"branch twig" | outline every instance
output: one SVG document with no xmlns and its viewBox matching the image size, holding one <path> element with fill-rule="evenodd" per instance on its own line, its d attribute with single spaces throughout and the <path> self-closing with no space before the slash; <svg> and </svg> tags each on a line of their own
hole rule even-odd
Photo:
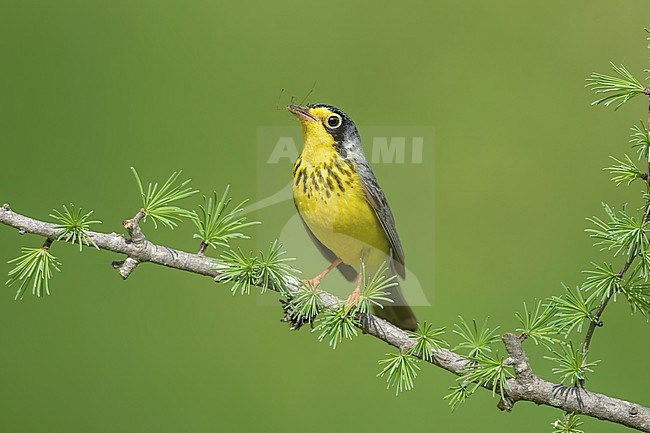
<svg viewBox="0 0 650 433">
<path fill-rule="evenodd" d="M 596 328 L 604 326 L 601 317 L 611 298 L 614 294 L 615 288 L 611 288 L 605 299 L 603 299 L 596 310 L 587 330 L 585 334 L 585 338 L 581 347 L 581 352 L 583 355 L 587 353 Z M 637 256 L 633 254 L 628 257 L 628 258 L 624 265 L 618 273 L 619 279 L 623 277 Z M 646 211 L 646 217 L 649 215 Z"/>
<path fill-rule="evenodd" d="M 607 296 L 602 300 L 594 314 L 594 315 L 585 334 L 585 338 L 581 347 L 581 352 L 583 355 L 587 353 L 596 328 L 604 326 L 601 317 L 616 289 L 612 287 Z M 618 273 L 619 280 L 621 279 L 629 269 L 636 258 L 638 254 L 631 254 L 626 261 L 622 268 Z M 650 152 L 649 150 L 647 170 L 646 173 L 641 174 L 642 178 L 646 181 L 648 187 L 650 187 Z M 646 87 L 643 92 L 648 97 L 648 130 L 650 135 L 650 88 Z M 643 221 L 643 225 L 647 225 L 650 221 L 650 205 L 646 205 Z"/>
</svg>

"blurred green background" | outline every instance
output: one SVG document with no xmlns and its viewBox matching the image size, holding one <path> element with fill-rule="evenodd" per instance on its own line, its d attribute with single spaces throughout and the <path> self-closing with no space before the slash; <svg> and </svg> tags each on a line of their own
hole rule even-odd
<svg viewBox="0 0 650 433">
<path fill-rule="evenodd" d="M 145 180 L 160 180 L 180 168 L 204 194 L 231 184 L 235 199 L 261 199 L 260 184 L 283 187 L 288 178 L 261 177 L 258 131 L 263 126 L 299 127 L 288 113 L 276 109 L 280 89 L 286 89 L 280 103 L 305 95 L 317 82 L 309 101 L 337 104 L 362 125 L 421 125 L 435 128 L 435 143 L 427 143 L 421 165 L 378 164 L 374 169 L 393 207 L 410 270 L 416 274 L 432 305 L 416 309 L 420 319 L 451 328 L 460 314 L 515 330 L 522 303 L 561 292 L 561 282 L 576 286 L 591 261 L 601 262 L 610 256 L 596 251 L 584 231 L 585 217 L 601 213 L 601 202 L 639 204 L 638 186 L 616 188 L 601 169 L 612 155 L 627 151 L 628 128 L 645 116 L 646 103 L 638 99 L 619 111 L 589 106 L 594 96 L 582 86 L 591 70 L 608 71 L 608 60 L 624 63 L 639 78 L 647 64 L 647 2 L 578 1 L 574 2 L 268 2 L 255 4 L 200 1 L 0 1 L 0 202 L 9 202 L 16 211 L 47 220 L 51 209 L 70 202 L 94 211 L 104 231 L 121 231 L 120 221 L 135 214 L 140 202 L 129 167 L 136 166 Z M 205 278 L 144 264 L 124 283 L 109 266 L 118 255 L 55 244 L 52 250 L 64 264 L 52 283 L 53 296 L 13 301 L 14 287 L 0 292 L 0 431 L 90 432 L 337 431 L 549 431 L 560 411 L 521 402 L 511 414 L 500 413 L 488 392 L 480 392 L 453 414 L 442 397 L 455 378 L 440 369 L 423 365 L 414 390 L 396 398 L 379 377 L 377 360 L 393 349 L 370 337 L 361 337 L 332 350 L 307 329 L 289 333 L 275 304 L 276 295 L 232 297 L 229 290 Z M 610 306 L 593 343 L 593 356 L 602 359 L 587 387 L 648 406 L 648 325 L 621 301 Z M 21 246 L 39 246 L 42 240 L 0 226 L 0 269 L 5 275 Z M 144 226 L 149 239 L 186 250 L 196 250 L 191 223 L 172 231 Z M 253 215 L 272 227 L 294 212 L 287 200 Z M 553 378 L 543 352 L 528 344 L 536 373 Z M 588 432 L 623 431 L 622 427 L 585 419 Z M 258 244 L 265 245 L 274 235 L 268 228 L 258 233 Z M 307 260 L 299 253 L 298 268 Z M 254 240 L 242 246 L 258 248 Z"/>
</svg>

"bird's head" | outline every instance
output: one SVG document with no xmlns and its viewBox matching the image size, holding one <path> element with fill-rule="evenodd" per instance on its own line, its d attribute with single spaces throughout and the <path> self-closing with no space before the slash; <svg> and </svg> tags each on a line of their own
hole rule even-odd
<svg viewBox="0 0 650 433">
<path fill-rule="evenodd" d="M 303 107 L 298 105 L 292 104 L 286 108 L 299 119 L 302 125 L 303 135 L 306 148 L 311 148 L 315 150 L 319 148 L 327 149 L 333 147 L 337 149 L 339 153 L 343 152 L 356 151 L 360 148 L 360 139 L 356 126 L 350 117 L 341 110 L 335 107 L 324 104 L 311 104 Z"/>
</svg>

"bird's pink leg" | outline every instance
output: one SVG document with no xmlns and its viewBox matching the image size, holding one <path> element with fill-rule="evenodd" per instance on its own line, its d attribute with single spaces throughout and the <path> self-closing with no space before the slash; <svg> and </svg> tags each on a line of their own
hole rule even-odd
<svg viewBox="0 0 650 433">
<path fill-rule="evenodd" d="M 357 284 L 355 288 L 352 293 L 348 296 L 346 304 L 348 306 L 356 305 L 358 301 L 360 294 L 362 279 L 362 274 L 360 271 L 358 274 L 357 280 Z"/>
<path fill-rule="evenodd" d="M 342 263 L 342 259 L 338 258 L 332 262 L 327 268 L 315 277 L 311 279 L 305 280 L 304 281 L 305 283 L 314 287 L 318 286 L 321 280 L 330 272 L 340 264 Z"/>
</svg>

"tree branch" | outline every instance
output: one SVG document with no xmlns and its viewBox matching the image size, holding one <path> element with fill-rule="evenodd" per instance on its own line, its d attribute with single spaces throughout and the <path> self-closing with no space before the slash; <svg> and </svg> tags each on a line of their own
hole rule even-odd
<svg viewBox="0 0 650 433">
<path fill-rule="evenodd" d="M 596 328 L 604 326 L 601 317 L 610 300 L 613 295 L 616 288 L 612 287 L 606 297 L 601 301 L 592 318 L 586 331 L 584 340 L 581 347 L 581 353 L 586 354 L 588 350 Z M 631 254 L 626 261 L 623 267 L 617 274 L 619 278 L 622 278 L 636 258 L 636 254 Z M 644 220 L 645 220 L 648 214 L 647 211 Z"/>
<path fill-rule="evenodd" d="M 508 379 L 505 400 L 498 404 L 502 410 L 511 410 L 517 401 L 528 401 L 620 424 L 650 433 L 650 409 L 633 403 L 574 387 L 568 387 L 544 380 L 533 374 L 522 346 L 522 339 L 515 335 L 506 333 L 502 338 L 509 356 L 506 362 L 514 367 L 515 377 Z M 213 278 L 217 282 L 221 281 L 222 268 L 209 257 L 185 252 L 152 243 L 146 239 L 139 229 L 137 216 L 123 223 L 133 238 L 128 238 L 116 233 L 87 232 L 98 248 L 126 255 L 128 259 L 116 263 L 123 278 L 122 270 L 127 266 L 148 262 Z M 369 314 L 363 324 L 364 332 L 406 352 L 416 343 L 406 332 L 375 316 Z M 54 240 L 59 233 L 54 224 L 41 221 L 16 213 L 6 204 L 0 208 L 0 222 L 16 229 L 21 233 L 31 233 Z M 431 363 L 456 375 L 463 375 L 471 361 L 456 353 L 445 348 L 433 353 Z M 326 292 L 321 292 L 320 296 L 325 307 L 332 307 L 339 304 L 338 298 Z M 291 292 L 296 292 L 301 282 L 293 278 L 287 281 L 287 289 Z"/>
<path fill-rule="evenodd" d="M 601 318 L 610 300 L 618 288 L 612 286 L 606 297 L 602 300 L 597 308 L 586 332 L 584 340 L 581 346 L 581 352 L 583 355 L 587 353 L 596 328 L 604 326 Z M 628 258 L 621 269 L 617 274 L 619 279 L 622 279 L 631 266 L 638 255 L 638 253 L 633 253 L 628 256 Z M 650 222 L 650 205 L 646 205 L 644 212 L 643 223 L 644 226 Z M 648 173 L 645 173 L 646 179 L 650 179 L 650 162 L 648 168 Z M 649 110 L 649 122 L 650 120 L 650 108 Z"/>
</svg>

